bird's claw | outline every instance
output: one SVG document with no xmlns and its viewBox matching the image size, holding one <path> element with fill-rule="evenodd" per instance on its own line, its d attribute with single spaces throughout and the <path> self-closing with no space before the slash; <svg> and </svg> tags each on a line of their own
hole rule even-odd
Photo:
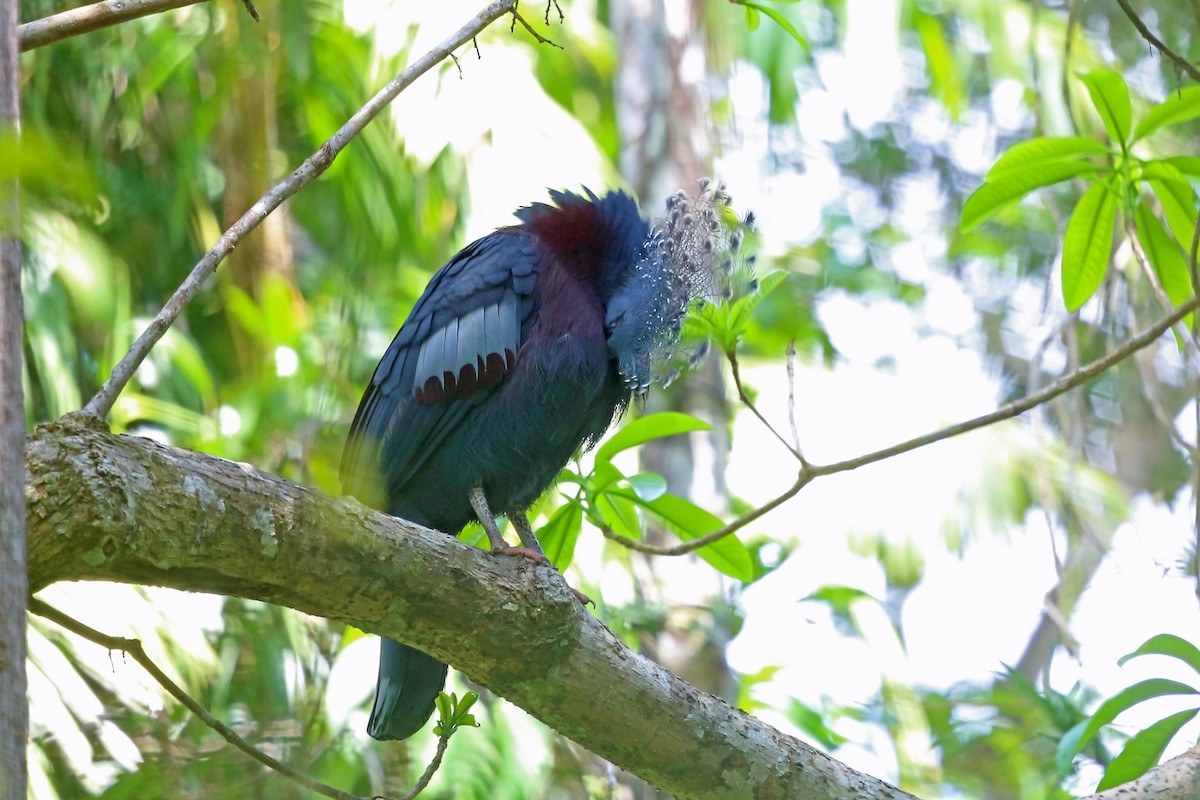
<svg viewBox="0 0 1200 800">
<path fill-rule="evenodd" d="M 492 547 L 491 553 L 495 555 L 522 556 L 539 565 L 551 565 L 547 557 L 542 553 L 529 547 L 504 545 Z M 577 600 L 586 607 L 589 605 L 596 606 L 590 597 L 575 588 L 568 586 L 570 590 Z"/>
<path fill-rule="evenodd" d="M 491 551 L 493 555 L 523 556 L 538 565 L 549 565 L 549 561 L 544 554 L 527 547 L 519 546 L 507 546 L 493 547 Z"/>
</svg>

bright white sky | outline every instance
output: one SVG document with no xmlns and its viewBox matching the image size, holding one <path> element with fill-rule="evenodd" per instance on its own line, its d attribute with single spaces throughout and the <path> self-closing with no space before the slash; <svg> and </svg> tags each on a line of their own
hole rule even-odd
<svg viewBox="0 0 1200 800">
<path fill-rule="evenodd" d="M 800 545 L 785 565 L 742 595 L 747 624 L 727 652 L 732 668 L 749 674 L 773 665 L 784 669 L 755 692 L 758 699 L 783 708 L 791 696 L 819 708 L 823 695 L 844 706 L 866 703 L 878 693 L 883 673 L 930 687 L 986 681 L 1024 649 L 1054 577 L 1051 535 L 1040 515 L 1008 535 L 973 541 L 962 559 L 946 551 L 941 526 L 958 511 L 959 492 L 978 480 L 996 447 L 1037 447 L 1030 429 L 1012 422 L 814 484 L 754 529 Z M 802 363 L 797 376 L 797 419 L 805 455 L 819 463 L 857 455 L 996 408 L 1002 389 L 981 361 L 973 336 L 976 313 L 960 283 L 942 272 L 945 245 L 935 219 L 936 185 L 918 178 L 902 188 L 905 226 L 913 240 L 892 254 L 897 272 L 928 285 L 928 297 L 920 308 L 833 295 L 818 312 L 842 358 L 833 369 Z M 545 197 L 546 187 L 615 186 L 618 178 L 596 153 L 586 132 L 538 89 L 525 50 L 487 44 L 480 63 L 470 51 L 461 59 L 464 80 L 452 69 L 420 79 L 393 107 L 409 152 L 430 160 L 447 143 L 466 153 L 472 192 L 467 234 L 472 238 L 509 222 L 514 208 Z M 849 28 L 845 52 L 817 61 L 824 87 L 805 91 L 796 113 L 807 144 L 803 172 L 769 172 L 761 79 L 750 65 L 738 65 L 731 85 L 740 136 L 718 160 L 717 176 L 724 177 L 739 208 L 755 210 L 766 254 L 816 237 L 823 207 L 841 201 L 855 214 L 877 213 L 841 184 L 827 143 L 842 136 L 842 112 L 860 126 L 894 115 L 904 72 L 895 36 L 898 3 L 848 0 Z M 1058 658 L 1052 680 L 1060 691 L 1081 680 L 1107 696 L 1144 677 L 1161 676 L 1196 681 L 1167 660 L 1140 659 L 1118 670 L 1116 660 L 1153 634 L 1171 631 L 1200 644 L 1200 618 L 1194 584 L 1170 570 L 1191 535 L 1188 500 L 1175 512 L 1140 499 L 1072 619 L 1071 632 L 1081 642 L 1080 659 Z M 845 584 L 883 597 L 883 575 L 875 561 L 849 554 L 847 536 L 876 531 L 891 541 L 912 541 L 926 557 L 925 577 L 903 608 L 906 651 L 876 629 L 868 642 L 841 634 L 822 607 L 799 600 L 823 584 Z M 757 421 L 743 413 L 736 424 L 729 480 L 732 491 L 751 502 L 763 502 L 791 484 L 794 463 Z M 366 713 L 355 709 L 374 684 L 376 638 L 355 642 L 335 668 L 329 691 L 330 712 L 362 731 Z M 994 156 L 994 132 L 982 116 L 957 130 L 929 103 L 918 136 L 950 139 L 966 167 L 983 170 Z M 50 599 L 109 632 L 151 637 L 141 624 L 119 632 L 101 610 L 130 588 L 57 588 Z M 897 777 L 892 745 L 877 730 L 843 728 L 857 742 L 838 751 L 838 758 L 887 780 Z M 423 4 L 414 52 L 422 52 L 479 10 L 478 0 Z M 218 624 L 219 600 L 153 592 L 165 614 L 188 622 L 170 625 L 173 635 Z M 410 7 L 369 0 L 346 0 L 347 18 L 355 27 L 406 34 Z M 762 410 L 785 431 L 787 386 L 782 363 L 748 365 L 747 378 L 760 392 Z M 992 94 L 996 117 L 1011 128 L 1022 124 L 1019 86 L 1002 84 Z M 117 677 L 153 705 L 156 695 L 134 666 L 117 665 Z M 33 677 L 34 712 L 48 719 L 66 713 L 39 686 Z M 1041 319 L 1039 296 L 1028 302 L 1032 342 L 1057 321 Z M 1178 706 L 1164 703 L 1124 718 L 1136 729 Z M 568 22 L 577 34 L 587 36 L 588 4 L 572 3 Z M 628 580 L 612 580 L 600 588 L 608 603 L 621 603 Z M 1195 722 L 1173 744 L 1168 755 L 1179 752 L 1200 733 Z M 768 722 L 795 733 L 782 715 L 759 712 Z M 79 741 L 78 764 L 90 762 L 86 741 Z M 1090 789 L 1099 775 L 1089 773 L 1077 788 Z M 1162 358 L 1178 360 L 1172 347 L 1164 347 Z M 885 371 L 874 366 L 885 357 L 893 366 Z"/>
</svg>

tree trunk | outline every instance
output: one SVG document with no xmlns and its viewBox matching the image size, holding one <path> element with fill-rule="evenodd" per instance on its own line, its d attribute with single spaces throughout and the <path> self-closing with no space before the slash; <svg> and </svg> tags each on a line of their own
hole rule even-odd
<svg viewBox="0 0 1200 800">
<path fill-rule="evenodd" d="M 0 184 L 0 796 L 9 800 L 25 800 L 27 775 L 25 758 L 28 723 L 25 660 L 26 559 L 25 546 L 24 460 L 25 426 L 22 381 L 23 331 L 23 305 L 21 297 L 18 188 L 16 183 Z M 18 0 L 0 0 L 0 137 L 18 133 L 19 117 Z"/>
<path fill-rule="evenodd" d="M 696 194 L 699 179 L 710 174 L 713 151 L 706 92 L 708 39 L 701 23 L 703 3 L 692 0 L 668 3 L 663 0 L 624 0 L 611 4 L 611 23 L 620 47 L 616 92 L 621 144 L 621 172 L 651 213 L 661 210 L 665 197 L 679 189 Z M 638 567 L 644 578 L 638 582 L 651 604 L 675 606 L 679 613 L 669 614 L 656 638 L 643 640 L 647 654 L 700 688 L 727 697 L 737 696 L 737 683 L 724 661 L 725 647 L 732 635 L 721 576 L 692 555 L 686 559 L 642 559 Z M 727 510 L 726 466 L 728 453 L 730 412 L 724 387 L 723 362 L 718 353 L 709 353 L 687 379 L 649 396 L 646 411 L 681 411 L 712 424 L 712 430 L 648 442 L 642 449 L 642 469 L 663 475 L 671 492 L 689 499 L 722 516 Z M 655 593 L 656 586 L 690 587 L 687 597 L 664 598 Z M 661 544 L 665 533 L 650 527 L 646 540 Z"/>
</svg>

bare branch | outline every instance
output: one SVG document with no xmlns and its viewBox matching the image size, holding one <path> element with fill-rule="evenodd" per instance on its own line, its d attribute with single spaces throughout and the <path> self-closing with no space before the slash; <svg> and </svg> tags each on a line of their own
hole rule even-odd
<svg viewBox="0 0 1200 800">
<path fill-rule="evenodd" d="M 560 45 L 541 35 L 534 29 L 516 9 L 515 2 L 511 13 L 513 18 L 510 28 L 510 32 L 515 31 L 515 26 L 519 22 L 526 30 L 538 43 L 552 46 L 559 49 L 563 49 Z"/>
<path fill-rule="evenodd" d="M 788 419 L 793 447 L 803 463 L 803 458 L 796 421 L 795 404 L 795 373 L 797 352 L 794 339 L 789 341 L 786 356 L 786 367 L 788 382 Z"/>
<path fill-rule="evenodd" d="M 298 784 L 333 800 L 366 800 L 366 798 L 334 788 L 312 778 L 279 761 L 251 744 L 219 720 L 163 672 L 146 653 L 140 640 L 109 635 L 96 630 L 33 597 L 29 602 L 29 610 L 84 638 L 110 650 L 119 650 L 125 652 L 174 698 L 232 745 L 250 757 Z"/>
<path fill-rule="evenodd" d="M 848 471 L 877 462 L 1014 417 L 1047 402 L 1093 378 L 1156 340 L 1175 324 L 1200 306 L 1200 299 L 1192 298 L 1142 332 L 1130 338 L 1107 354 L 1063 376 L 1045 389 L 1003 406 L 992 412 L 858 457 L 826 465 L 802 464 L 797 480 L 787 490 L 766 504 L 743 515 L 716 531 L 681 544 L 668 547 L 650 545 L 618 534 L 611 530 L 601 529 L 606 537 L 639 552 L 655 555 L 676 556 L 694 551 L 742 528 L 787 501 L 816 478 Z"/>
<path fill-rule="evenodd" d="M 255 22 L 261 22 L 261 17 L 253 3 L 253 0 L 242 0 L 243 4 L 247 11 Z"/>
<path fill-rule="evenodd" d="M 22 52 L 96 30 L 139 18 L 198 3 L 206 0 L 104 0 L 100 2 L 79 7 L 20 25 L 18 31 L 20 46 Z"/>
<path fill-rule="evenodd" d="M 598 527 L 605 537 L 635 551 L 651 555 L 677 556 L 692 552 L 721 539 L 737 531 L 770 512 L 792 498 L 817 476 L 812 468 L 802 468 L 800 476 L 786 491 L 764 504 L 744 514 L 716 531 L 674 546 L 659 546 L 632 539 L 617 533 L 607 526 L 602 525 Z"/>
<path fill-rule="evenodd" d="M 769 431 L 802 465 L 806 464 L 804 457 L 798 448 L 793 446 L 780 432 L 776 430 L 760 411 L 747 394 L 741 379 L 739 362 L 735 351 L 729 351 L 726 355 L 731 367 L 732 376 L 737 390 L 739 399 Z M 794 374 L 791 367 L 791 361 L 789 356 L 789 377 Z"/>
<path fill-rule="evenodd" d="M 447 57 L 454 50 L 471 40 L 490 23 L 514 9 L 516 0 L 495 0 L 457 32 L 417 60 L 384 87 L 361 108 L 311 156 L 290 175 L 272 188 L 235 222 L 199 262 L 113 370 L 98 393 L 90 400 L 80 414 L 97 420 L 106 417 L 117 397 L 149 352 L 220 263 L 244 237 L 285 200 L 322 174 L 353 138 L 407 87 L 417 78 Z"/>
<path fill-rule="evenodd" d="M 1133 10 L 1127 0 L 1117 0 L 1118 4 L 1144 39 L 1153 47 L 1157 49 L 1180 69 L 1187 73 L 1193 80 L 1200 81 L 1200 69 L 1165 45 L 1162 41 L 1155 36 Z"/>
<path fill-rule="evenodd" d="M 1043 390 L 1003 406 L 995 411 L 859 457 L 824 466 L 814 466 L 813 471 L 818 475 L 829 475 L 847 471 L 879 461 L 1017 416 L 1085 383 L 1141 349 L 1153 343 L 1177 322 L 1200 307 L 1200 300 L 1192 298 L 1156 322 L 1143 332 L 1130 338 L 1107 354 L 1063 376 Z"/>
<path fill-rule="evenodd" d="M 434 756 L 419 779 L 410 791 L 403 795 L 399 800 L 412 800 L 425 789 L 440 766 L 445 754 L 450 735 L 455 731 L 451 730 L 440 735 Z M 378 800 L 378 798 L 372 798 L 372 800 Z"/>
</svg>

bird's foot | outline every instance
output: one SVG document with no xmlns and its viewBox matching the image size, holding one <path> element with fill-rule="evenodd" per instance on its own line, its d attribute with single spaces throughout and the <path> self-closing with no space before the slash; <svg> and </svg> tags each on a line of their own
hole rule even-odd
<svg viewBox="0 0 1200 800">
<path fill-rule="evenodd" d="M 530 548 L 522 546 L 512 546 L 505 545 L 501 546 L 493 546 L 490 552 L 494 555 L 499 555 L 522 556 L 539 565 L 547 565 L 550 563 L 543 553 L 538 552 Z"/>
<path fill-rule="evenodd" d="M 539 565 L 551 565 L 549 561 L 544 554 L 529 547 L 505 545 L 491 548 L 491 554 L 496 555 L 521 556 Z M 596 606 L 588 595 L 572 587 L 568 587 L 577 600 L 586 607 L 589 605 Z"/>
</svg>

